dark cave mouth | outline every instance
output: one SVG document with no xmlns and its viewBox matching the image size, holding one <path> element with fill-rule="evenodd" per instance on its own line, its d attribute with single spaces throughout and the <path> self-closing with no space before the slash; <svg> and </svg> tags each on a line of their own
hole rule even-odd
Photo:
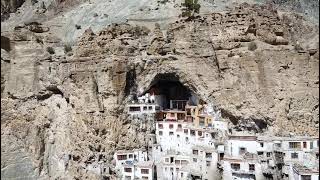
<svg viewBox="0 0 320 180">
<path fill-rule="evenodd" d="M 165 74 L 159 74 L 155 76 L 149 87 L 143 94 L 147 94 L 148 93 L 151 95 L 155 95 L 159 100 L 158 102 L 160 106 L 164 109 L 174 108 L 175 109 L 184 109 L 186 104 L 187 103 L 191 105 L 194 105 L 198 103 L 198 99 L 193 91 L 188 88 L 181 83 L 179 76 L 174 73 L 167 73 Z"/>
</svg>

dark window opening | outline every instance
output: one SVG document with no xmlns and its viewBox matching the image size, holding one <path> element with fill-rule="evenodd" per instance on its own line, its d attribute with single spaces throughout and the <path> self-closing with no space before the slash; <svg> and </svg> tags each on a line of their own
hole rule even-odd
<svg viewBox="0 0 320 180">
<path fill-rule="evenodd" d="M 298 159 L 298 153 L 291 153 L 291 158 L 294 159 Z"/>
<path fill-rule="evenodd" d="M 132 106 L 134 107 L 129 107 L 129 111 L 132 112 L 136 112 L 140 111 L 140 107 Z"/>
<path fill-rule="evenodd" d="M 311 180 L 311 175 L 301 175 L 301 180 Z"/>
<path fill-rule="evenodd" d="M 240 170 L 240 164 L 234 163 L 232 163 L 231 166 L 232 169 L 238 171 Z"/>
<path fill-rule="evenodd" d="M 251 171 L 255 171 L 255 165 L 253 164 L 249 164 L 249 170 Z"/>
</svg>

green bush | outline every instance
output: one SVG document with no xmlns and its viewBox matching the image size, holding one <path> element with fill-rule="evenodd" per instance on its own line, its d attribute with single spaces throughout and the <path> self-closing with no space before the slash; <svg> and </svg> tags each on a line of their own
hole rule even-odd
<svg viewBox="0 0 320 180">
<path fill-rule="evenodd" d="M 163 4 L 165 4 L 170 1 L 168 0 L 158 0 L 158 3 Z"/>
<path fill-rule="evenodd" d="M 64 45 L 64 49 L 65 53 L 67 53 L 71 51 L 72 51 L 72 49 L 71 45 Z"/>
<path fill-rule="evenodd" d="M 81 29 L 81 26 L 77 24 L 75 26 L 76 29 Z"/>
<path fill-rule="evenodd" d="M 182 10 L 182 16 L 185 17 L 193 17 L 195 13 L 199 13 L 201 5 L 200 7 L 200 3 L 199 5 L 198 0 L 185 0 L 184 4 L 183 2 L 182 5 L 183 6 L 184 6 Z"/>
<path fill-rule="evenodd" d="M 46 49 L 49 54 L 55 54 L 55 52 L 53 48 L 51 47 L 47 47 Z"/>
</svg>

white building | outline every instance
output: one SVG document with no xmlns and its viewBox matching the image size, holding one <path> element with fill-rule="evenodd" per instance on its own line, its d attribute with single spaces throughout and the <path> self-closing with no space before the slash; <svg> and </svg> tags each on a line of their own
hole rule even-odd
<svg viewBox="0 0 320 180">
<path fill-rule="evenodd" d="M 155 113 L 160 111 L 161 110 L 165 103 L 165 98 L 161 95 L 151 95 L 148 93 L 146 93 L 146 94 L 140 97 L 138 97 L 138 102 L 132 102 L 132 103 L 128 105 L 127 110 L 128 114 L 132 115 L 147 114 Z"/>
<path fill-rule="evenodd" d="M 152 161 L 148 161 L 148 153 L 140 149 L 135 149 L 133 150 L 123 150 L 117 151 L 114 155 L 115 162 L 116 166 L 116 171 L 117 169 L 121 177 L 121 179 L 126 180 L 132 180 L 136 178 L 153 180 L 153 166 L 154 166 Z"/>
<path fill-rule="evenodd" d="M 292 167 L 293 173 L 293 179 L 296 180 L 319 180 L 319 169 L 311 168 L 309 168 L 296 164 Z"/>
<path fill-rule="evenodd" d="M 247 152 L 255 154 L 257 154 L 257 151 L 260 144 L 257 141 L 257 136 L 253 136 L 237 135 L 230 135 L 228 141 L 227 139 L 226 145 L 225 154 L 231 157 L 242 157 L 243 154 Z"/>
<path fill-rule="evenodd" d="M 139 179 L 146 180 L 153 180 L 154 178 L 154 163 L 151 161 L 145 161 L 143 162 L 139 162 L 136 164 L 135 165 L 135 177 Z"/>
<path fill-rule="evenodd" d="M 190 156 L 186 155 L 181 155 L 174 151 L 167 151 L 163 157 L 162 157 L 160 162 L 158 163 L 157 164 L 157 179 L 162 180 L 167 180 L 178 179 L 182 177 L 187 177 L 187 174 L 183 172 L 181 174 L 181 168 L 188 166 L 190 162 Z"/>
<path fill-rule="evenodd" d="M 223 169 L 223 179 L 227 179 L 242 180 L 263 180 L 264 178 L 262 174 L 261 166 L 257 158 L 257 156 L 249 153 L 247 153 L 247 158 L 245 154 L 243 157 L 233 158 L 235 157 L 226 157 L 221 161 L 221 165 Z"/>
<path fill-rule="evenodd" d="M 151 104 L 143 103 L 140 104 L 136 103 L 132 103 L 134 104 L 129 104 L 128 107 L 128 114 L 132 115 L 147 114 L 155 113 L 159 111 L 161 110 L 159 109 L 161 109 L 159 105 L 155 104 Z"/>
<path fill-rule="evenodd" d="M 184 153 L 191 153 L 190 150 L 194 145 L 205 146 L 209 146 L 213 148 L 215 147 L 215 136 L 217 133 L 215 130 L 211 129 L 194 128 L 187 123 L 183 122 L 169 121 L 158 121 L 156 124 L 156 135 L 157 143 L 160 144 L 163 151 L 171 150 L 175 150 Z"/>
</svg>

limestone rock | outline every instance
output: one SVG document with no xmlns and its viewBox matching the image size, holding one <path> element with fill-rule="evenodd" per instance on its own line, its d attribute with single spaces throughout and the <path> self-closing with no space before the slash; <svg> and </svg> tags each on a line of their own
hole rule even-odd
<svg viewBox="0 0 320 180">
<path fill-rule="evenodd" d="M 131 23 L 111 24 L 99 30 L 85 26 L 78 32 L 82 34 L 73 45 L 70 55 L 62 52 L 66 45 L 61 37 L 73 35 L 76 29 L 57 31 L 56 19 L 34 24 L 27 26 L 10 26 L 16 23 L 13 18 L 8 20 L 11 31 L 1 31 L 1 137 L 4 141 L 1 145 L 1 178 L 5 179 L 26 177 L 30 179 L 102 179 L 92 167 L 102 162 L 111 166 L 114 150 L 145 147 L 148 142 L 148 136 L 153 130 L 152 117 L 127 117 L 125 111 L 126 105 L 134 95 L 142 94 L 159 78 L 179 80 L 183 85 L 203 100 L 214 105 L 221 110 L 223 118 L 229 121 L 236 130 L 255 131 L 261 133 L 285 134 L 289 133 L 315 135 L 319 130 L 319 49 L 315 35 L 319 27 L 291 13 L 281 14 L 269 6 L 242 4 L 229 10 L 211 14 L 203 14 L 192 21 L 180 19 L 173 21 L 167 26 L 157 26 L 152 32 L 155 22 L 150 26 L 142 26 Z M 77 1 L 61 1 L 56 5 L 47 5 L 48 18 L 52 10 L 64 3 L 67 7 L 76 6 Z M 248 45 L 253 42 L 258 46 L 254 51 L 248 50 Z M 52 47 L 56 53 L 50 55 L 46 47 Z M 302 47 L 301 51 L 294 48 L 298 41 Z M 70 28 L 75 28 L 71 22 Z"/>
</svg>

